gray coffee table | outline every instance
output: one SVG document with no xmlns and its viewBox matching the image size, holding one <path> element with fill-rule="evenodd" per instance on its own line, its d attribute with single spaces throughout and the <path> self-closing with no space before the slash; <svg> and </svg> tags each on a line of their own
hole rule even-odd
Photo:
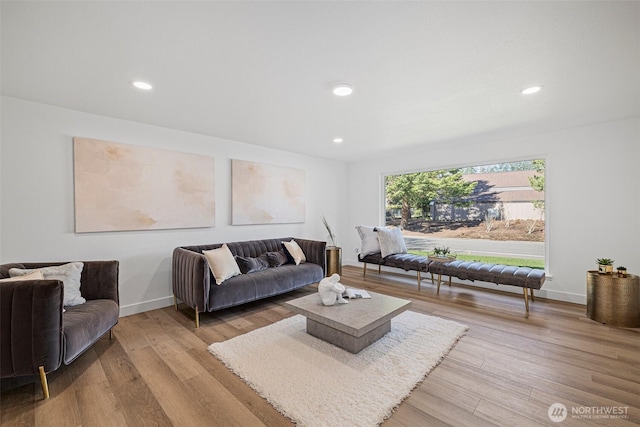
<svg viewBox="0 0 640 427">
<path fill-rule="evenodd" d="M 372 299 L 351 299 L 348 304 L 336 304 L 332 306 L 324 306 L 317 292 L 285 303 L 286 307 L 296 313 L 306 316 L 307 320 L 307 333 L 353 353 L 357 353 L 389 332 L 391 327 L 391 319 L 411 307 L 411 301 L 368 291 Z"/>
</svg>

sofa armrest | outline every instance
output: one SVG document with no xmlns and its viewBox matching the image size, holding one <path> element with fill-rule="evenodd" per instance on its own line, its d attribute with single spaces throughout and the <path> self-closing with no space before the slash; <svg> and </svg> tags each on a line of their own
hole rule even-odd
<svg viewBox="0 0 640 427">
<path fill-rule="evenodd" d="M 203 254 L 179 247 L 174 249 L 172 259 L 172 283 L 173 293 L 175 297 L 189 306 L 194 309 L 197 307 L 199 311 L 208 310 L 208 297 L 211 284 L 209 266 Z"/>
<path fill-rule="evenodd" d="M 44 366 L 45 372 L 50 372 L 59 368 L 62 362 L 63 292 L 63 283 L 58 280 L 25 280 L 0 283 L 0 377 L 8 377 L 38 374 L 38 366 Z"/>
<path fill-rule="evenodd" d="M 314 263 L 322 267 L 323 271 L 323 275 L 326 275 L 326 241 L 320 241 L 301 239 L 295 238 L 294 240 L 299 244 L 305 255 L 307 262 Z"/>
</svg>

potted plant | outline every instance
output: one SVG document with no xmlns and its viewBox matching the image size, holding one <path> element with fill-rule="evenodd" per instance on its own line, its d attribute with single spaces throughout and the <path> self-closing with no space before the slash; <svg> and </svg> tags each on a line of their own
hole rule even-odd
<svg viewBox="0 0 640 427">
<path fill-rule="evenodd" d="M 433 252 L 436 257 L 444 258 L 448 257 L 450 253 L 450 249 L 447 247 L 434 247 Z"/>
<path fill-rule="evenodd" d="M 617 269 L 617 273 L 618 277 L 627 277 L 627 268 L 623 266 L 618 266 Z"/>
<path fill-rule="evenodd" d="M 613 272 L 613 268 L 614 260 L 607 258 L 598 258 L 596 261 L 598 265 L 598 272 L 601 273 L 606 274 L 610 274 Z"/>
</svg>

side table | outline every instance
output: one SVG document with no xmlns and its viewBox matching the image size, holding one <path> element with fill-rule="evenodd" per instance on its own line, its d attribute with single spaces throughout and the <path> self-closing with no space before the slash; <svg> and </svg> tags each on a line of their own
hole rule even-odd
<svg viewBox="0 0 640 427">
<path fill-rule="evenodd" d="M 333 274 L 337 274 L 342 275 L 341 249 L 340 247 L 332 246 L 328 246 L 326 249 L 327 273 L 326 272 L 327 278 Z"/>
<path fill-rule="evenodd" d="M 598 322 L 614 326 L 628 327 L 632 328 L 640 327 L 640 276 L 629 274 L 625 277 L 619 277 L 615 274 L 602 274 L 597 271 L 587 271 L 587 317 Z"/>
</svg>

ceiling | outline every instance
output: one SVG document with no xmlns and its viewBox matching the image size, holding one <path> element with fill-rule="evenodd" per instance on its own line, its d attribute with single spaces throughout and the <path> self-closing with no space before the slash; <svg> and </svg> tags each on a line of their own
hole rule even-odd
<svg viewBox="0 0 640 427">
<path fill-rule="evenodd" d="M 331 159 L 357 161 L 441 143 L 470 144 L 631 117 L 640 116 L 640 3 L 605 1 L 582 2 L 363 2 L 187 2 L 13 2 L 1 1 L 1 91 L 3 95 L 118 118 Z M 352 96 L 340 99 L 330 92 L 333 84 L 348 82 L 355 88 Z M 149 93 L 131 88 L 131 80 L 147 80 L 155 86 Z M 545 87 L 537 94 L 523 97 L 519 90 L 536 83 Z M 345 139 L 341 145 L 331 142 L 337 135 Z"/>
</svg>

